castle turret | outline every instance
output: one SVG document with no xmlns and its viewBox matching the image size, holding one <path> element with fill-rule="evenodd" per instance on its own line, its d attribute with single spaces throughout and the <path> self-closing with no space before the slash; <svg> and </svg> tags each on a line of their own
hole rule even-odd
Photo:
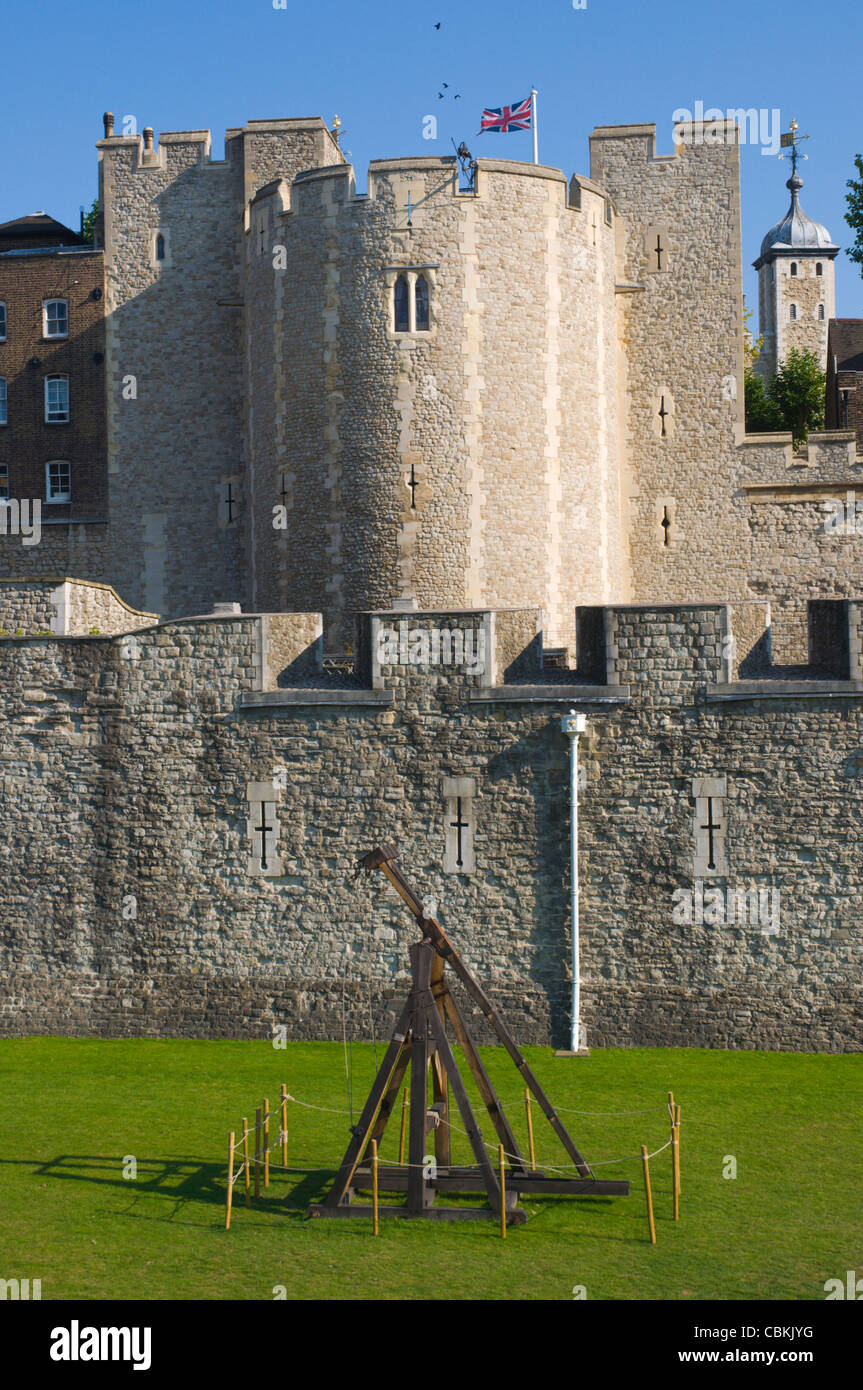
<svg viewBox="0 0 863 1390">
<path fill-rule="evenodd" d="M 826 228 L 809 217 L 801 207 L 799 194 L 804 182 L 797 173 L 797 162 L 805 157 L 799 150 L 797 133 L 796 122 L 792 122 L 790 132 L 782 137 L 792 159 L 792 174 L 785 184 L 791 195 L 790 205 L 784 216 L 763 238 L 759 257 L 753 264 L 759 275 L 759 324 L 764 343 L 755 368 L 768 382 L 788 352 L 793 348 L 814 350 L 818 355 L 823 370 L 826 365 L 828 323 L 835 313 L 834 262 L 840 248 L 833 242 Z"/>
</svg>

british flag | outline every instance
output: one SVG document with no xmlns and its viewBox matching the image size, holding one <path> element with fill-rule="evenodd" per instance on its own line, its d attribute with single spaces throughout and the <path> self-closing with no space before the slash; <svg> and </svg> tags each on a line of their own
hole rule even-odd
<svg viewBox="0 0 863 1390">
<path fill-rule="evenodd" d="M 531 101 L 530 97 L 500 108 L 484 109 L 481 119 L 481 130 L 477 133 L 492 132 L 506 133 L 517 130 L 527 130 L 531 128 Z"/>
</svg>

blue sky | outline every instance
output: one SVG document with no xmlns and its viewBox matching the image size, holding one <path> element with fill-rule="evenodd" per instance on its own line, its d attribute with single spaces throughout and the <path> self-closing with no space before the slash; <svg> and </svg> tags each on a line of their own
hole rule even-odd
<svg viewBox="0 0 863 1390">
<path fill-rule="evenodd" d="M 594 124 L 656 122 L 660 152 L 671 149 L 672 113 L 678 108 L 779 108 L 783 129 L 793 115 L 808 134 L 802 204 L 846 246 L 845 181 L 854 174 L 853 155 L 863 151 L 863 8 L 859 0 L 837 0 L 830 6 L 790 0 L 778 6 L 738 0 L 698 7 L 660 0 L 586 0 L 586 9 L 573 9 L 572 0 L 466 0 L 406 0 L 402 3 L 290 0 L 278 11 L 271 0 L 151 0 L 111 5 L 82 0 L 70 6 L 6 2 L 2 24 L 4 106 L 0 155 L 0 222 L 40 208 L 77 227 L 79 204 L 89 205 L 96 192 L 96 151 L 103 110 L 157 131 L 209 127 L 216 156 L 223 152 L 224 129 L 257 117 L 339 114 L 362 189 L 371 157 L 451 152 L 450 137 L 466 138 L 475 153 L 530 160 L 530 134 L 475 137 L 482 107 L 516 100 L 538 87 L 540 160 L 570 172 L 588 173 L 588 135 Z M 744 288 L 750 305 L 756 304 L 753 261 L 763 234 L 787 208 L 785 164 L 752 146 L 742 148 Z M 837 261 L 837 313 L 863 316 L 863 282 L 858 268 L 843 253 Z M 424 115 L 438 120 L 438 140 L 422 139 Z"/>
</svg>

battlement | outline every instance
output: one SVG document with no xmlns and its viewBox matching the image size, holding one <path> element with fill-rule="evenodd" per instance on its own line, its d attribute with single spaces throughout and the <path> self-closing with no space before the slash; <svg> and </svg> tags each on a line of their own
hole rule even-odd
<svg viewBox="0 0 863 1390">
<path fill-rule="evenodd" d="M 607 141 L 642 144 L 646 162 L 665 162 L 678 158 L 686 151 L 696 148 L 706 147 L 710 149 L 723 146 L 735 146 L 739 144 L 740 126 L 735 118 L 724 115 L 713 119 L 687 120 L 673 120 L 672 150 L 666 154 L 656 153 L 656 123 L 644 123 L 594 127 L 589 137 L 591 144 Z"/>
<path fill-rule="evenodd" d="M 477 158 L 475 184 L 470 190 L 461 186 L 456 158 L 452 156 L 415 156 L 372 160 L 368 165 L 367 193 L 356 193 L 356 173 L 353 165 L 343 162 L 307 169 L 298 173 L 290 184 L 277 179 L 257 190 L 251 205 L 259 205 L 270 199 L 277 199 L 275 215 L 291 216 L 312 206 L 309 193 L 326 201 L 327 207 L 338 204 L 356 208 L 394 198 L 398 210 L 403 211 L 408 188 L 414 176 L 421 176 L 425 182 L 424 194 L 415 189 L 414 209 L 421 210 L 424 197 L 446 195 L 456 200 L 470 199 L 481 202 L 487 193 L 487 180 L 492 176 L 526 178 L 561 185 L 561 205 L 573 211 L 582 211 L 581 193 L 602 203 L 608 203 L 608 196 L 600 186 L 587 177 L 575 175 L 570 179 L 558 168 L 511 160 Z"/>
<path fill-rule="evenodd" d="M 109 122 L 106 115 L 106 135 L 96 143 L 100 160 L 129 151 L 134 154 L 133 167 L 138 172 L 165 167 L 168 153 L 174 151 L 182 162 L 223 169 L 237 158 L 246 143 L 293 144 L 298 136 L 312 137 L 323 155 L 326 149 L 339 160 L 344 161 L 334 136 L 321 117 L 290 118 L 249 121 L 244 127 L 228 128 L 225 134 L 225 159 L 215 161 L 211 156 L 212 140 L 211 131 L 205 128 L 181 131 L 161 131 L 156 141 L 154 129 L 147 127 L 144 131 L 126 135 L 114 135 L 113 130 L 113 116 Z M 193 155 L 191 161 L 181 159 L 186 149 Z"/>
<path fill-rule="evenodd" d="M 0 585 L 0 613 L 22 615 L 28 602 L 36 625 L 3 634 L 0 653 L 18 652 L 9 671 L 23 658 L 33 680 L 52 640 L 110 643 L 95 665 L 116 670 L 118 650 L 137 670 L 132 685 L 156 709 L 167 677 L 180 679 L 194 701 L 219 690 L 227 706 L 390 703 L 418 697 L 418 688 L 462 688 L 470 701 L 557 702 L 570 700 L 684 704 L 713 699 L 842 694 L 863 695 L 863 600 L 812 600 L 808 606 L 808 666 L 773 666 L 770 606 L 761 602 L 584 606 L 577 609 L 575 666 L 567 667 L 546 659 L 540 610 L 533 608 L 397 609 L 356 614 L 356 656 L 349 664 L 324 659 L 322 615 L 315 613 L 241 613 L 237 605 L 219 605 L 214 612 L 161 623 L 152 615 L 133 612 L 108 587 L 65 580 L 18 585 Z"/>
</svg>

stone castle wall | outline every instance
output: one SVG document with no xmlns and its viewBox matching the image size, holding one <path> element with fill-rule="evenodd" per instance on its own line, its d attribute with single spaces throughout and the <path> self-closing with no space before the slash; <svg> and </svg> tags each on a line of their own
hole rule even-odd
<svg viewBox="0 0 863 1390">
<path fill-rule="evenodd" d="M 352 645 L 352 612 L 413 597 L 423 606 L 541 605 L 548 645 L 572 648 L 574 606 L 621 600 L 771 602 L 775 642 L 787 665 L 805 660 L 804 595 L 840 596 L 858 591 L 862 575 L 849 545 L 837 567 L 820 541 L 818 502 L 832 484 L 854 486 L 860 468 L 839 435 L 824 435 L 801 461 L 785 436 L 743 437 L 738 151 L 734 129 L 723 126 L 721 143 L 682 142 L 668 156 L 656 153 L 654 126 L 602 127 L 591 138 L 593 182 L 539 166 L 481 159 L 474 191 L 460 188 L 454 159 L 395 159 L 371 164 L 368 195 L 356 196 L 352 172 L 320 119 L 252 122 L 227 132 L 225 161 L 211 160 L 207 130 L 164 134 L 154 149 L 138 137 L 111 136 L 100 142 L 106 247 L 110 515 L 105 525 L 46 524 L 38 547 L 0 536 L 0 565 L 10 575 L 70 574 L 113 584 L 137 607 L 172 614 L 208 611 L 216 601 L 235 600 L 252 609 L 322 611 L 330 653 Z M 431 287 L 431 330 L 408 335 L 392 331 L 393 280 L 405 268 L 425 275 Z M 814 503 L 801 511 L 788 489 L 804 480 Z M 776 488 L 776 515 L 764 510 L 767 487 Z M 800 257 L 800 286 L 816 282 Z M 165 260 L 155 258 L 156 236 L 165 237 Z"/>
<path fill-rule="evenodd" d="M 355 196 L 352 170 L 335 166 L 263 190 L 252 206 L 247 244 L 247 353 L 252 430 L 256 604 L 322 608 L 331 649 L 348 640 L 349 613 L 413 596 L 422 607 L 541 603 L 553 640 L 571 641 L 575 601 L 604 601 L 617 594 L 624 565 L 617 465 L 617 382 L 613 224 L 606 219 L 606 199 L 585 180 L 574 207 L 560 172 L 530 165 L 480 160 L 475 192 L 460 189 L 452 158 L 373 162 L 367 196 Z M 392 284 L 400 268 L 424 274 L 431 287 L 431 331 L 400 334 L 393 330 Z M 273 529 L 273 507 L 285 500 L 287 530 Z"/>
<path fill-rule="evenodd" d="M 774 659 L 788 665 L 806 663 L 806 598 L 848 596 L 859 590 L 863 577 L 853 544 L 839 551 L 822 537 L 825 500 L 854 485 L 859 474 L 850 433 L 813 434 L 803 454 L 793 454 L 790 435 L 743 435 L 743 331 L 740 265 L 739 153 L 735 128 L 724 128 L 718 145 L 682 140 L 667 157 L 656 152 L 654 126 L 598 128 L 591 139 L 591 174 L 611 193 L 620 219 L 618 280 L 623 286 L 621 379 L 625 387 L 627 452 L 620 475 L 629 495 L 632 596 L 638 600 L 680 602 L 694 599 L 763 600 L 772 604 Z M 820 284 L 803 258 L 798 264 L 800 291 L 832 293 L 832 265 L 825 256 Z"/>
<path fill-rule="evenodd" d="M 211 160 L 209 131 L 162 133 L 157 148 L 146 150 L 141 136 L 111 136 L 99 142 L 102 205 L 104 209 L 111 518 L 109 577 L 135 603 L 169 613 L 208 611 L 214 601 L 249 601 L 246 463 L 242 312 L 239 255 L 247 200 L 273 177 L 291 178 L 302 169 L 333 158 L 334 145 L 321 120 L 258 121 L 227 133 L 225 160 Z M 164 260 L 156 257 L 156 236 L 164 236 Z"/>
<path fill-rule="evenodd" d="M 340 1036 L 344 1011 L 354 1036 L 383 1035 L 407 986 L 407 949 L 416 929 L 380 878 L 354 880 L 356 857 L 381 841 L 396 841 L 410 882 L 437 899 L 439 917 L 522 1041 L 562 1043 L 569 1027 L 568 745 L 559 717 L 575 704 L 589 719 L 581 740 L 580 849 L 583 995 L 588 1041 L 596 1045 L 693 1045 L 844 1050 L 863 1046 L 859 988 L 861 881 L 854 828 L 863 799 L 863 685 L 859 678 L 861 606 L 840 603 L 812 613 L 832 662 L 857 646 L 857 679 L 724 680 L 723 643 L 734 622 L 725 605 L 591 609 L 583 618 L 607 659 L 607 669 L 549 684 L 533 658 L 507 683 L 500 675 L 535 640 L 536 614 L 411 614 L 412 633 L 459 625 L 501 633 L 506 653 L 485 674 L 385 661 L 372 686 L 319 679 L 314 687 L 281 679 L 274 667 L 310 659 L 320 627 L 315 615 L 283 615 L 279 660 L 263 665 L 265 614 L 168 623 L 138 632 L 134 649 L 113 638 L 0 641 L 2 712 L 7 730 L 2 767 L 2 1026 L 6 1032 L 263 1037 L 278 1023 L 296 1038 Z M 473 873 L 446 873 L 447 779 L 472 779 Z M 251 874 L 248 789 L 270 784 L 278 823 L 279 874 Z M 681 920 L 679 898 L 763 890 L 772 909 L 764 920 Z M 712 795 L 723 873 L 712 876 L 698 866 L 701 798 Z"/>
<path fill-rule="evenodd" d="M 137 612 L 122 601 L 110 586 L 68 578 L 45 578 L 31 580 L 0 580 L 0 636 L 48 634 L 81 636 L 95 633 L 106 635 L 130 632 L 158 621 L 158 614 Z"/>
<path fill-rule="evenodd" d="M 632 598 L 681 602 L 691 598 L 747 598 L 746 505 L 737 492 L 740 464 L 736 441 L 742 431 L 743 385 L 739 180 L 739 152 L 733 127 L 722 144 L 679 143 L 668 156 L 656 152 L 654 126 L 600 127 L 591 136 L 591 176 L 611 194 L 619 220 L 618 283 L 629 288 L 621 294 L 621 371 L 626 403 L 626 479 L 630 490 Z"/>
</svg>

